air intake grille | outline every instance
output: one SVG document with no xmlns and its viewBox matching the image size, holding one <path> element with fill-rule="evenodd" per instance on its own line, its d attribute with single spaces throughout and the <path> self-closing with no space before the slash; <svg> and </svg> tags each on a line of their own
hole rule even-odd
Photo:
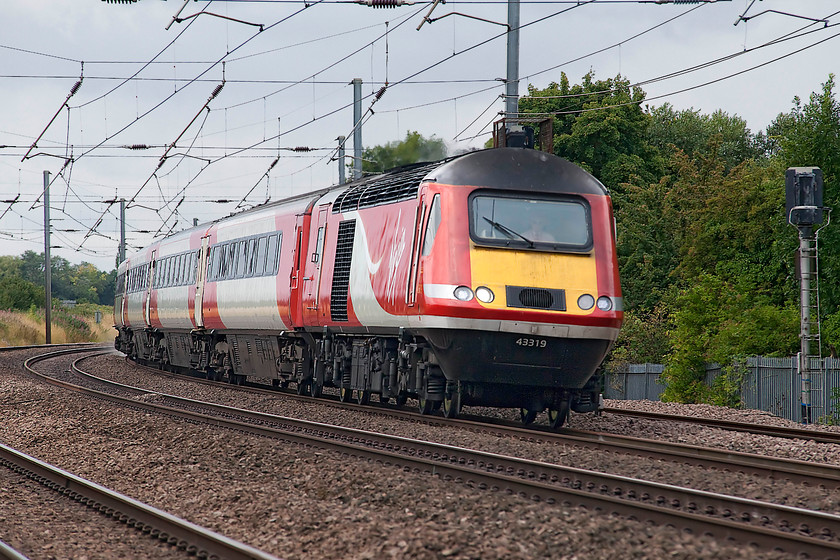
<svg viewBox="0 0 840 560">
<path fill-rule="evenodd" d="M 561 311 L 566 311 L 565 290 L 512 286 L 506 286 L 507 307 L 539 309 Z"/>
<path fill-rule="evenodd" d="M 344 212 L 416 198 L 420 182 L 429 172 L 440 166 L 442 162 L 424 163 L 364 179 L 357 184 L 351 186 L 337 198 L 333 206 L 333 213 Z"/>
<path fill-rule="evenodd" d="M 352 254 L 355 232 L 355 220 L 342 221 L 339 225 L 335 255 L 334 272 L 331 291 L 330 310 L 332 322 L 348 322 L 348 292 L 352 259 Z"/>
</svg>

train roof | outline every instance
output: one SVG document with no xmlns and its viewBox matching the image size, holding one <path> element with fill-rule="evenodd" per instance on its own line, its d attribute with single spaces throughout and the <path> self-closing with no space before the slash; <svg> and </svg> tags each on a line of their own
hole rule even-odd
<svg viewBox="0 0 840 560">
<path fill-rule="evenodd" d="M 604 195 L 608 193 L 607 188 L 593 176 L 577 165 L 555 155 L 533 149 L 519 148 L 497 148 L 471 152 L 454 158 L 433 170 L 423 180 L 452 185 L 483 186 L 493 188 L 513 190 Z"/>
</svg>

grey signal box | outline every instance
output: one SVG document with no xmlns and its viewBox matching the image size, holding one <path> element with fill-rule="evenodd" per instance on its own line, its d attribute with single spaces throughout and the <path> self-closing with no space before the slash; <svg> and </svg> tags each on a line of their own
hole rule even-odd
<svg viewBox="0 0 840 560">
<path fill-rule="evenodd" d="M 793 167 L 787 169 L 785 175 L 786 197 L 786 211 L 789 223 L 795 226 L 809 226 L 823 222 L 823 175 L 821 169 L 817 167 Z"/>
</svg>

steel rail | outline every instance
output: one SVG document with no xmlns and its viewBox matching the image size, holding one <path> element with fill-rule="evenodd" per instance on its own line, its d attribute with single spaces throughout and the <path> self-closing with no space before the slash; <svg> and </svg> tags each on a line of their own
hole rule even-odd
<svg viewBox="0 0 840 560">
<path fill-rule="evenodd" d="M 26 556 L 16 550 L 6 543 L 0 540 L 0 558 L 7 560 L 30 560 Z"/>
<path fill-rule="evenodd" d="M 633 518 L 641 517 L 688 531 L 697 531 L 768 548 L 808 554 L 815 558 L 840 558 L 840 543 L 835 540 L 840 534 L 840 516 L 624 477 L 503 456 L 438 444 L 312 422 L 269 415 L 142 390 L 170 401 L 217 411 L 232 417 L 251 417 L 261 424 L 252 424 L 125 398 L 60 382 L 66 386 L 141 410 L 157 412 L 194 422 L 198 420 L 213 425 L 301 444 L 305 446 L 337 450 L 343 454 L 409 470 L 428 473 L 474 486 L 511 493 L 535 500 L 543 500 L 604 510 Z M 279 423 L 290 424 L 286 429 L 275 427 Z"/>
<path fill-rule="evenodd" d="M 431 425 L 454 427 L 478 433 L 486 433 L 528 441 L 549 443 L 555 445 L 572 445 L 590 449 L 629 454 L 654 460 L 664 460 L 724 471 L 740 472 L 777 480 L 781 480 L 830 488 L 840 488 L 840 470 L 838 466 L 783 458 L 775 458 L 749 453 L 625 436 L 565 428 L 559 431 L 510 425 L 504 422 L 490 424 L 481 420 L 469 420 L 470 416 L 454 419 L 420 414 L 399 409 L 358 405 L 351 403 L 341 403 L 336 400 L 311 397 L 284 392 L 284 396 L 306 402 L 316 402 L 345 409 L 359 410 L 367 414 L 378 414 Z M 249 386 L 229 385 L 230 389 L 239 391 L 277 394 L 277 389 L 266 389 Z M 132 362 L 136 366 L 146 369 L 155 374 L 182 380 L 184 375 L 157 369 Z M 188 376 L 190 381 L 211 386 L 220 387 L 219 382 Z M 98 377 L 90 376 L 102 382 L 109 381 Z"/>
<path fill-rule="evenodd" d="M 783 438 L 811 440 L 821 443 L 840 444 L 840 432 L 834 432 L 811 430 L 778 426 L 771 426 L 718 419 L 711 419 L 698 417 L 675 415 L 646 411 L 639 411 L 616 408 L 605 408 L 604 412 L 613 414 L 674 422 L 681 422 L 699 424 L 729 430 Z"/>
<path fill-rule="evenodd" d="M 45 485 L 104 514 L 172 545 L 203 558 L 221 558 L 233 560 L 279 560 L 274 556 L 168 513 L 63 470 L 0 443 L 0 462 Z M 27 359 L 24 364 L 27 371 L 42 378 L 32 367 L 34 363 L 68 354 L 77 353 L 81 349 L 65 349 Z"/>
</svg>

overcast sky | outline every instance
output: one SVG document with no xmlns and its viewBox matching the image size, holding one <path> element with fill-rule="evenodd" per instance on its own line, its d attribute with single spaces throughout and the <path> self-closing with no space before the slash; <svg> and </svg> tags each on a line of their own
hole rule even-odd
<svg viewBox="0 0 840 560">
<path fill-rule="evenodd" d="M 503 26 L 453 15 L 416 29 L 431 4 L 417 3 L 392 9 L 376 9 L 340 0 L 302 1 L 190 1 L 180 14 L 184 21 L 171 23 L 183 1 L 141 0 L 135 4 L 112 4 L 97 0 L 3 0 L 0 4 L 0 80 L 0 199 L 19 201 L 0 205 L 0 255 L 43 250 L 43 204 L 35 202 L 43 190 L 43 171 L 50 171 L 54 253 L 75 263 L 86 261 L 108 270 L 113 269 L 119 236 L 118 207 L 105 201 L 126 198 L 129 253 L 163 233 L 224 216 L 236 209 L 328 186 L 338 181 L 338 164 L 331 160 L 338 135 L 352 135 L 353 78 L 362 78 L 365 111 L 387 79 L 389 86 L 362 127 L 365 147 L 403 139 L 409 130 L 444 139 L 452 151 L 482 146 L 501 110 L 506 49 Z M 805 99 L 840 68 L 840 6 L 836 0 L 736 0 L 701 3 L 522 1 L 521 16 L 520 95 L 532 84 L 541 89 L 565 72 L 573 84 L 591 69 L 599 79 L 621 75 L 642 86 L 652 107 L 668 102 L 678 109 L 721 110 L 744 118 L 753 131 L 763 130 L 779 113 L 791 110 L 794 96 Z M 507 21 L 507 3 L 495 0 L 450 1 L 435 8 L 433 18 L 456 12 L 500 23 Z M 669 75 L 725 57 L 730 59 L 692 72 Z M 294 152 L 295 147 L 314 148 L 312 152 Z"/>
</svg>

